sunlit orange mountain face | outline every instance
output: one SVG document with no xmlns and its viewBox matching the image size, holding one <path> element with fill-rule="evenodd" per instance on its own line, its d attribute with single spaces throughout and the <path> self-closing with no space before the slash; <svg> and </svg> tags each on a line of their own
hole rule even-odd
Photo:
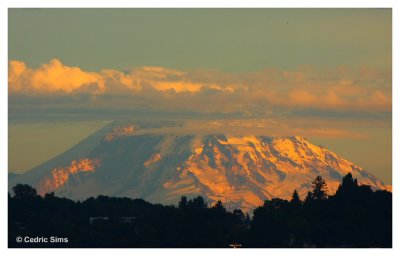
<svg viewBox="0 0 400 256">
<path fill-rule="evenodd" d="M 325 179 L 328 185 L 329 193 L 335 192 L 343 176 L 350 172 L 360 183 L 369 185 L 374 189 L 392 189 L 359 166 L 323 147 L 311 144 L 306 138 L 299 136 L 278 137 L 262 135 L 219 133 L 193 133 L 183 128 L 182 122 L 162 121 L 152 122 L 118 121 L 107 125 L 62 154 L 10 180 L 10 189 L 19 182 L 33 185 L 41 195 L 52 192 L 58 195 L 79 200 L 98 195 L 123 196 L 144 199 L 155 203 L 176 204 L 182 196 L 192 197 L 198 195 L 204 196 L 211 205 L 220 199 L 229 209 L 240 208 L 248 211 L 262 204 L 264 200 L 276 197 L 289 199 L 295 188 L 299 193 L 303 199 L 311 187 L 312 180 L 319 175 Z"/>
</svg>

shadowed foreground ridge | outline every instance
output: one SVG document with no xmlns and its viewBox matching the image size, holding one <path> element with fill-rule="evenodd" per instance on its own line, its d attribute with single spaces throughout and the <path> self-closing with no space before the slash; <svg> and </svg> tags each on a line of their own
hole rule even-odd
<svg viewBox="0 0 400 256">
<path fill-rule="evenodd" d="M 232 245 L 240 245 L 244 247 L 282 248 L 289 247 L 392 247 L 392 193 L 384 190 L 373 191 L 368 185 L 359 185 L 349 172 L 343 179 L 334 196 L 327 196 L 326 184 L 323 178 L 319 176 L 313 181 L 311 190 L 303 202 L 295 190 L 290 201 L 278 198 L 265 201 L 263 205 L 255 209 L 251 218 L 240 210 L 227 211 L 220 201 L 209 207 L 201 196 L 190 199 L 183 196 L 177 206 L 170 205 L 152 204 L 140 199 L 121 198 L 102 196 L 92 197 L 80 202 L 54 196 L 53 192 L 42 197 L 37 195 L 36 190 L 28 185 L 17 184 L 13 189 L 14 195 L 9 195 L 9 247 L 129 247 L 133 248 L 172 247 L 207 247 L 228 247 Z M 17 236 L 24 237 L 49 237 L 68 238 L 68 243 L 16 243 Z"/>
</svg>

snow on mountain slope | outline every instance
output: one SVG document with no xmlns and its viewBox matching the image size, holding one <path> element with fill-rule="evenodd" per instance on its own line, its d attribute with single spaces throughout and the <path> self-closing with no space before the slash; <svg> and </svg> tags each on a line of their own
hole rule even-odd
<svg viewBox="0 0 400 256">
<path fill-rule="evenodd" d="M 140 133 L 143 129 L 160 127 L 158 124 L 122 124 L 118 123 L 107 126 L 59 156 L 10 181 L 10 188 L 17 183 L 26 183 L 35 186 L 40 194 L 51 192 L 74 199 L 83 199 L 101 194 L 105 195 L 134 197 L 167 204 L 176 204 L 182 195 L 190 196 L 203 195 L 212 203 L 220 200 L 230 208 L 238 207 L 247 210 L 262 204 L 264 200 L 276 197 L 289 198 L 296 188 L 303 199 L 311 187 L 311 182 L 318 174 L 327 181 L 330 194 L 336 190 L 343 176 L 349 172 L 362 184 L 368 184 L 374 189 L 384 189 L 389 188 L 375 177 L 349 161 L 322 147 L 315 146 L 302 137 L 281 137 L 275 138 L 260 136 L 196 135 L 150 133 Z M 161 125 L 173 126 L 177 123 L 165 123 Z"/>
</svg>

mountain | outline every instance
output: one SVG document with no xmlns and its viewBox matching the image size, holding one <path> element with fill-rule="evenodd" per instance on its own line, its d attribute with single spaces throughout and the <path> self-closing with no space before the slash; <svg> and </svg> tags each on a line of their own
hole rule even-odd
<svg viewBox="0 0 400 256">
<path fill-rule="evenodd" d="M 12 172 L 8 172 L 8 179 L 9 181 L 19 176 L 19 174 L 17 173 Z"/>
<path fill-rule="evenodd" d="M 275 197 L 289 198 L 296 188 L 303 199 L 310 189 L 312 180 L 319 175 L 327 181 L 329 192 L 334 193 L 344 175 L 350 172 L 360 183 L 369 185 L 374 189 L 388 189 L 381 181 L 358 166 L 323 147 L 313 145 L 303 137 L 232 136 L 221 134 L 208 134 L 196 135 L 165 132 L 167 128 L 183 126 L 178 122 L 114 122 L 93 134 L 62 154 L 9 181 L 10 188 L 19 182 L 33 185 L 41 195 L 54 191 L 58 195 L 81 200 L 96 195 L 124 196 L 144 199 L 155 203 L 176 204 L 182 195 L 191 196 L 202 195 L 211 203 L 221 200 L 228 208 L 240 208 L 248 210 L 262 204 L 264 200 Z"/>
</svg>

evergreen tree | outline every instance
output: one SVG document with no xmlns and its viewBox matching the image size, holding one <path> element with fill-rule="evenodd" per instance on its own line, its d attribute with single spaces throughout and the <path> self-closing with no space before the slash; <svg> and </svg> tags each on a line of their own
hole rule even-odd
<svg viewBox="0 0 400 256">
<path fill-rule="evenodd" d="M 244 220 L 244 224 L 249 225 L 250 225 L 251 221 L 251 219 L 249 213 L 246 213 L 245 216 Z"/>
<path fill-rule="evenodd" d="M 294 190 L 294 191 L 292 195 L 292 200 L 291 198 L 290 203 L 294 206 L 300 206 L 302 203 L 299 197 L 297 190 Z"/>
<path fill-rule="evenodd" d="M 357 184 L 350 174 L 345 176 L 341 185 L 344 190 L 342 195 L 335 194 L 323 201 L 315 201 L 313 192 L 309 192 L 304 202 L 305 207 L 293 207 L 291 203 L 301 201 L 296 190 L 293 193 L 291 201 L 275 198 L 265 201 L 264 205 L 254 209 L 252 218 L 238 209 L 231 212 L 226 210 L 221 201 L 210 207 L 201 196 L 188 200 L 185 196 L 180 199 L 179 207 L 188 209 L 182 210 L 174 206 L 149 203 L 142 199 L 118 198 L 107 196 L 91 197 L 80 202 L 58 197 L 52 193 L 46 194 L 43 199 L 37 195 L 35 189 L 28 185 L 17 185 L 13 190 L 16 195 L 8 194 L 8 234 L 9 247 L 51 247 L 96 248 L 100 247 L 117 248 L 127 247 L 136 248 L 222 248 L 232 244 L 240 244 L 244 247 L 278 248 L 283 247 L 325 247 L 392 248 L 392 193 L 384 190 L 373 191 L 370 186 Z M 32 234 L 50 235 L 55 234 L 69 238 L 68 243 L 32 243 L 28 244 L 17 243 L 16 236 L 28 236 Z M 101 217 L 93 222 L 89 221 L 93 217 Z M 354 195 L 348 192 L 356 188 Z"/>
<path fill-rule="evenodd" d="M 355 193 L 358 189 L 358 184 L 357 179 L 353 179 L 352 175 L 353 174 L 349 173 L 348 174 L 344 176 L 342 180 L 342 184 L 340 185 L 339 186 L 337 191 L 336 194 L 337 195 L 342 196 L 340 195 L 347 194 L 348 196 L 352 195 L 351 196 L 355 194 Z"/>
<path fill-rule="evenodd" d="M 179 202 L 178 208 L 179 207 L 181 209 L 185 209 L 187 206 L 187 201 L 188 201 L 186 196 L 182 196 L 180 201 Z"/>
<path fill-rule="evenodd" d="M 236 221 L 240 223 L 244 221 L 245 219 L 245 215 L 241 209 L 234 209 L 236 210 L 232 210 L 234 211 L 232 212 L 234 216 Z"/>
<path fill-rule="evenodd" d="M 212 212 L 216 214 L 216 216 L 224 216 L 226 213 L 227 212 L 224 206 L 223 205 L 222 201 L 218 200 L 216 204 L 212 206 Z"/>
<path fill-rule="evenodd" d="M 37 193 L 35 188 L 31 187 L 30 185 L 24 184 L 17 184 L 17 185 L 13 187 L 14 197 L 17 199 L 30 199 L 35 198 L 37 197 Z"/>
<path fill-rule="evenodd" d="M 217 201 L 217 202 L 212 208 L 217 210 L 220 211 L 226 212 L 226 210 L 224 206 L 223 205 L 222 201 L 220 200 Z"/>
<path fill-rule="evenodd" d="M 313 182 L 312 183 L 312 187 L 313 191 L 312 192 L 312 196 L 314 200 L 322 200 L 327 199 L 327 185 L 325 181 L 321 176 L 317 176 Z"/>
<path fill-rule="evenodd" d="M 307 206 L 311 204 L 314 199 L 313 200 L 313 196 L 312 192 L 308 192 L 306 197 L 304 201 L 304 205 L 308 205 Z"/>
<path fill-rule="evenodd" d="M 202 196 L 198 196 L 193 199 L 189 200 L 187 204 L 189 206 L 187 207 L 195 208 L 199 208 L 199 209 L 203 208 L 207 208 L 207 204 Z"/>
</svg>

